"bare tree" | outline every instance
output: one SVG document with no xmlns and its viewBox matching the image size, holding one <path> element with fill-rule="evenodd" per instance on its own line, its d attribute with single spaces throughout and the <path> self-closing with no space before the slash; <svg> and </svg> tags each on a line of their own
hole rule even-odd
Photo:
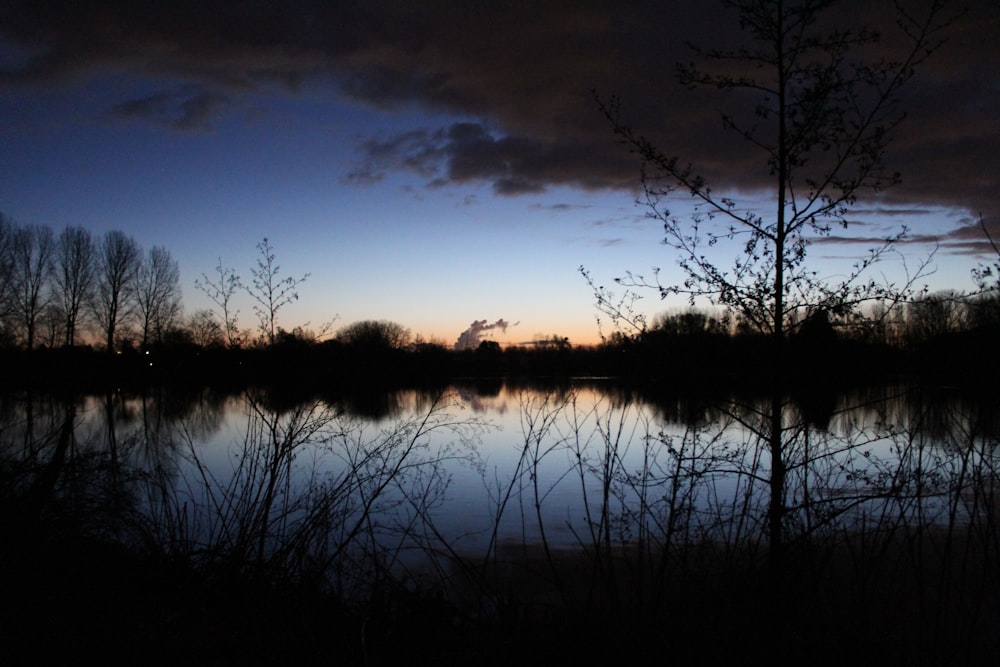
<svg viewBox="0 0 1000 667">
<path fill-rule="evenodd" d="M 22 335 L 27 349 L 33 349 L 35 342 L 37 326 L 41 315 L 52 298 L 49 289 L 49 279 L 52 269 L 52 262 L 55 245 L 53 233 L 50 227 L 31 225 L 17 228 L 13 234 L 12 245 L 12 291 L 15 307 L 15 318 Z"/>
<path fill-rule="evenodd" d="M 830 235 L 834 226 L 847 227 L 846 212 L 861 193 L 878 191 L 899 182 L 899 174 L 888 170 L 884 157 L 894 130 L 903 119 L 897 96 L 922 62 L 940 45 L 942 1 L 934 0 L 920 18 L 898 6 L 898 24 L 908 45 L 897 61 L 863 59 L 881 35 L 867 27 L 836 27 L 825 12 L 833 3 L 829 0 L 733 0 L 724 4 L 737 12 L 738 20 L 751 45 L 728 49 L 694 49 L 703 62 L 677 65 L 680 82 L 691 88 L 705 87 L 732 92 L 734 100 L 756 100 L 745 109 L 722 114 L 723 127 L 758 151 L 763 171 L 770 177 L 774 211 L 769 215 L 716 191 L 694 165 L 666 152 L 623 121 L 618 100 L 600 104 L 618 135 L 641 157 L 645 204 L 649 215 L 663 224 L 666 245 L 678 251 L 678 262 L 687 277 L 680 285 L 666 285 L 630 274 L 619 282 L 629 287 L 655 287 L 664 296 L 675 294 L 706 298 L 735 312 L 751 329 L 768 332 L 780 341 L 795 321 L 805 321 L 814 310 L 847 313 L 862 302 L 886 298 L 886 287 L 865 278 L 869 267 L 887 254 L 906 230 L 886 237 L 834 284 L 819 279 L 805 261 L 812 240 Z M 676 194 L 695 202 L 696 211 L 689 219 L 672 215 L 665 203 Z M 734 258 L 728 268 L 715 259 L 724 247 L 733 247 Z"/>
<path fill-rule="evenodd" d="M 270 345 L 274 343 L 277 330 L 276 321 L 278 310 L 299 299 L 296 287 L 308 279 L 308 273 L 297 279 L 291 277 L 279 278 L 280 267 L 276 262 L 276 255 L 266 236 L 257 246 L 259 254 L 256 268 L 251 269 L 252 285 L 243 287 L 256 302 L 254 310 L 259 320 L 259 330 Z"/>
<path fill-rule="evenodd" d="M 176 322 L 181 312 L 180 274 L 177 262 L 172 258 L 168 250 L 161 246 L 153 246 L 143 259 L 138 271 L 136 285 L 136 307 L 141 329 L 141 345 L 145 348 L 151 342 L 160 342 L 164 333 Z"/>
<path fill-rule="evenodd" d="M 13 275 L 13 238 L 16 227 L 9 217 L 0 212 L 0 325 L 5 325 L 13 309 L 12 279 Z"/>
<path fill-rule="evenodd" d="M 846 212 L 861 193 L 878 191 L 899 181 L 899 175 L 888 170 L 884 157 L 893 133 L 903 118 L 898 95 L 919 65 L 937 49 L 945 24 L 941 0 L 931 0 L 921 16 L 897 3 L 897 21 L 905 46 L 894 60 L 870 57 L 880 34 L 866 26 L 838 26 L 829 11 L 833 0 L 730 0 L 724 5 L 735 12 L 747 44 L 718 49 L 694 49 L 701 62 L 677 65 L 679 79 L 686 87 L 715 89 L 731 93 L 729 99 L 750 104 L 722 115 L 722 126 L 757 152 L 773 208 L 769 214 L 713 189 L 697 167 L 666 151 L 623 121 L 618 100 L 600 104 L 618 136 L 640 157 L 647 215 L 663 224 L 666 245 L 678 251 L 678 262 L 687 278 L 674 286 L 630 274 L 619 282 L 629 288 L 653 287 L 663 296 L 677 294 L 721 305 L 752 329 L 771 334 L 773 386 L 770 407 L 754 426 L 770 457 L 768 527 L 772 572 L 778 573 L 782 559 L 787 470 L 792 443 L 785 442 L 787 412 L 783 400 L 787 328 L 819 311 L 845 316 L 857 314 L 861 303 L 876 300 L 896 301 L 897 289 L 868 278 L 868 268 L 887 254 L 906 229 L 887 237 L 852 266 L 839 281 L 827 283 L 805 261 L 812 240 L 830 235 L 834 226 L 847 227 Z M 691 218 L 673 216 L 665 205 L 676 194 L 696 204 Z M 626 318 L 608 291 L 597 287 L 598 308 L 615 318 Z M 727 247 L 735 255 L 728 267 L 715 259 Z"/>
<path fill-rule="evenodd" d="M 188 319 L 187 328 L 191 335 L 192 342 L 204 348 L 221 346 L 226 343 L 222 328 L 216 320 L 213 311 L 206 309 L 201 309 L 193 313 Z"/>
<path fill-rule="evenodd" d="M 222 328 L 225 335 L 226 342 L 229 347 L 238 347 L 242 342 L 242 336 L 238 326 L 239 310 L 234 308 L 233 297 L 242 288 L 242 283 L 235 269 L 224 266 L 220 257 L 216 269 L 217 278 L 211 278 L 203 272 L 201 280 L 195 280 L 195 287 L 211 299 L 219 309 L 222 321 Z"/>
<path fill-rule="evenodd" d="M 96 254 L 93 240 L 89 231 L 82 227 L 68 227 L 63 230 L 58 239 L 54 262 L 55 266 L 54 273 L 55 297 L 65 318 L 64 327 L 65 345 L 75 345 L 79 321 L 85 305 L 91 302 L 96 279 Z"/>
<path fill-rule="evenodd" d="M 106 233 L 97 248 L 97 271 L 94 295 L 91 304 L 93 315 L 105 339 L 106 348 L 109 353 L 115 350 L 115 335 L 121 325 L 129 320 L 135 311 L 136 280 L 142 261 L 142 253 L 136 241 L 119 230 L 113 230 Z"/>
<path fill-rule="evenodd" d="M 43 311 L 39 319 L 39 328 L 36 338 L 40 337 L 41 343 L 51 348 L 54 348 L 63 343 L 65 339 L 66 317 L 62 307 L 54 298 L 46 307 Z"/>
<path fill-rule="evenodd" d="M 920 344 L 955 333 L 963 329 L 966 323 L 966 298 L 953 290 L 943 290 L 922 296 L 908 303 L 906 309 L 906 326 L 907 338 L 913 343 Z"/>
</svg>

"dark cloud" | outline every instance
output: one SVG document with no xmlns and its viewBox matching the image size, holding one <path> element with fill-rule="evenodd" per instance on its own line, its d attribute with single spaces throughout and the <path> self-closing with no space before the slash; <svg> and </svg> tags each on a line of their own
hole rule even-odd
<svg viewBox="0 0 1000 667">
<path fill-rule="evenodd" d="M 422 130 L 416 130 L 399 134 L 387 139 L 370 138 L 359 141 L 358 150 L 362 157 L 357 167 L 346 176 L 345 181 L 361 185 L 375 183 L 383 180 L 388 170 L 403 170 L 415 172 L 430 179 L 438 172 L 442 160 L 440 142 L 440 134 Z"/>
<path fill-rule="evenodd" d="M 554 183 L 586 188 L 599 187 L 600 183 L 585 171 L 567 167 L 580 158 L 577 147 L 559 141 L 545 142 L 526 136 L 502 136 L 480 123 L 460 122 L 434 131 L 422 130 L 404 132 L 386 139 L 366 139 L 359 143 L 358 150 L 362 157 L 359 173 L 380 174 L 389 169 L 409 171 L 428 178 L 428 186 L 435 187 L 457 183 L 490 182 L 495 192 L 501 195 L 515 195 L 541 192 Z"/>
<path fill-rule="evenodd" d="M 590 209 L 590 206 L 585 204 L 571 204 L 567 203 L 545 204 L 535 203 L 530 207 L 536 210 L 541 210 L 558 213 Z"/>
<path fill-rule="evenodd" d="M 616 141 L 590 92 L 620 96 L 624 118 L 668 153 L 692 161 L 719 190 L 744 191 L 768 185 L 768 169 L 745 141 L 721 130 L 720 113 L 754 100 L 710 90 L 687 91 L 674 80 L 674 63 L 692 58 L 689 41 L 709 47 L 733 45 L 742 37 L 732 15 L 713 2 L 689 0 L 656 3 L 639 0 L 555 0 L 551 2 L 471 3 L 437 0 L 415 3 L 404 0 L 328 2 L 322 0 L 233 2 L 133 0 L 64 2 L 60 0 L 12 0 L 0 4 L 0 35 L 16 49 L 16 58 L 0 58 L 0 83 L 47 85 L 111 68 L 156 80 L 181 82 L 182 87 L 108 102 L 113 117 L 145 120 L 184 131 L 208 127 L 214 117 L 239 103 L 239 95 L 274 86 L 293 91 L 304 82 L 332 81 L 342 94 L 378 109 L 420 108 L 472 120 L 360 141 L 358 167 L 344 179 L 353 183 L 377 182 L 390 170 L 408 170 L 423 177 L 428 187 L 484 181 L 502 195 L 533 193 L 558 185 L 592 189 L 633 189 L 638 175 L 638 162 Z M 889 166 L 902 172 L 902 185 L 890 190 L 884 201 L 907 208 L 942 205 L 984 212 L 990 225 L 996 224 L 1000 181 L 1000 97 L 1000 10 L 994 0 L 970 0 L 969 9 L 948 31 L 949 42 L 919 71 L 900 101 L 908 116 L 889 149 Z M 889 4 L 853 0 L 834 5 L 833 13 L 851 24 L 867 22 L 886 27 L 880 54 L 890 57 L 898 41 L 884 15 Z"/>
<path fill-rule="evenodd" d="M 851 215 L 876 215 L 882 217 L 910 217 L 928 215 L 934 213 L 933 209 L 925 208 L 900 208 L 882 207 L 870 208 L 856 207 L 851 209 Z M 862 224 L 861 222 L 853 222 L 850 224 Z"/>
<path fill-rule="evenodd" d="M 866 235 L 831 235 L 811 239 L 812 243 L 820 245 L 862 245 L 873 248 L 883 246 L 886 242 L 888 236 Z M 906 244 L 916 244 L 920 245 L 935 244 L 939 237 L 931 235 L 921 234 L 917 235 L 909 234 L 894 243 L 895 247 Z"/>
<path fill-rule="evenodd" d="M 1000 240 L 1000 221 L 995 217 L 991 219 L 967 218 L 960 221 L 959 225 L 936 238 L 940 245 L 950 253 L 954 254 L 980 256 L 996 256 L 997 244 Z"/>
<path fill-rule="evenodd" d="M 206 91 L 198 87 L 189 87 L 178 91 L 166 91 L 113 104 L 108 112 L 110 117 L 129 120 L 138 120 L 150 122 L 182 131 L 197 131 L 211 128 L 211 120 L 223 110 L 232 106 L 230 96 Z"/>
<path fill-rule="evenodd" d="M 371 186 L 384 180 L 386 175 L 384 171 L 374 169 L 372 164 L 364 164 L 350 171 L 342 177 L 341 182 L 348 185 L 365 186 Z"/>
<path fill-rule="evenodd" d="M 908 233 L 893 244 L 899 247 L 910 245 L 929 247 L 935 247 L 939 253 L 945 253 L 954 255 L 991 256 L 997 254 L 993 242 L 1000 237 L 1000 230 L 995 220 L 991 221 L 984 218 L 961 217 L 955 226 L 937 233 Z M 884 243 L 888 234 L 882 236 L 841 234 L 834 233 L 830 235 L 812 239 L 813 243 L 820 245 L 862 245 L 868 247 L 878 247 Z M 901 209 L 875 209 L 867 212 L 891 216 L 897 214 L 902 215 Z M 916 209 L 912 212 L 919 215 L 928 215 L 934 212 Z M 849 229 L 866 223 L 851 222 Z"/>
</svg>

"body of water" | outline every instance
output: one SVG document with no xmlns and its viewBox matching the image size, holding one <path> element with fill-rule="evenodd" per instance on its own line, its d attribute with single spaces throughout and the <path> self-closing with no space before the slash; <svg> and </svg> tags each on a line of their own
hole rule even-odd
<svg viewBox="0 0 1000 667">
<path fill-rule="evenodd" d="M 676 638 L 716 636 L 704 619 L 722 614 L 746 641 L 794 625 L 805 651 L 821 638 L 849 636 L 886 654 L 903 652 L 933 665 L 999 653 L 992 629 L 1000 617 L 999 414 L 994 398 L 943 387 L 882 386 L 840 393 L 817 391 L 782 396 L 685 394 L 666 387 L 582 379 L 558 384 L 473 382 L 431 389 L 361 390 L 308 396 L 273 390 L 162 389 L 89 395 L 28 392 L 0 395 L 0 458 L 4 529 L 24 542 L 28 564 L 42 555 L 49 565 L 27 574 L 41 585 L 75 558 L 76 545 L 119 545 L 145 562 L 176 565 L 225 592 L 229 581 L 291 583 L 295 590 L 326 589 L 365 619 L 380 617 L 402 628 L 423 617 L 436 628 L 457 619 L 492 619 L 524 627 L 569 621 L 627 628 L 672 627 Z M 89 550 L 83 569 L 103 561 L 103 547 Z M 33 628 L 31 620 L 11 611 L 20 628 Z"/>
<path fill-rule="evenodd" d="M 396 553 L 487 554 L 506 543 L 541 544 L 553 549 L 659 542 L 681 531 L 687 540 L 765 540 L 772 479 L 770 401 L 757 398 L 660 398 L 607 381 L 583 380 L 554 387 L 471 384 L 426 390 L 410 389 L 288 401 L 280 393 L 251 390 L 228 395 L 208 389 L 181 394 L 168 391 L 64 397 L 33 394 L 6 395 L 2 407 L 3 455 L 9 470 L 22 471 L 21 490 L 51 478 L 50 494 L 107 493 L 131 499 L 133 510 L 162 541 L 215 547 L 220 540 L 256 542 L 260 554 L 274 549 L 305 522 L 319 522 L 348 543 L 362 537 Z M 817 404 L 789 399 L 781 401 L 785 523 L 791 536 L 846 529 L 855 523 L 917 510 L 924 521 L 952 520 L 969 515 L 963 494 L 993 480 L 997 424 L 990 408 L 943 389 L 935 393 L 904 387 L 882 387 L 829 398 Z M 64 486 L 84 473 L 97 476 L 83 490 Z M 84 505 L 103 504 L 88 496 Z"/>
</svg>

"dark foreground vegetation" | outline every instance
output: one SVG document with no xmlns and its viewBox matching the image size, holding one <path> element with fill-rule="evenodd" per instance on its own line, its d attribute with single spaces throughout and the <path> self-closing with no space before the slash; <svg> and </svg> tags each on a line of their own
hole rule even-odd
<svg viewBox="0 0 1000 667">
<path fill-rule="evenodd" d="M 552 380 L 537 385 L 522 403 L 521 464 L 495 478 L 494 517 L 519 512 L 524 522 L 549 503 L 543 468 L 569 454 L 566 474 L 584 481 L 593 511 L 580 525 L 574 547 L 556 546 L 545 535 L 522 542 L 496 541 L 476 552 L 455 551 L 433 518 L 437 501 L 449 492 L 443 461 L 460 455 L 452 443 L 465 442 L 482 424 L 449 411 L 446 392 L 427 386 L 424 413 L 402 417 L 376 436 L 356 435 L 346 413 L 391 422 L 399 411 L 333 392 L 320 399 L 273 391 L 191 388 L 185 398 L 156 387 L 132 394 L 143 408 L 130 429 L 120 427 L 122 393 L 109 392 L 100 409 L 106 428 L 87 441 L 76 391 L 25 389 L 3 402 L 0 467 L 0 623 L 5 664 L 67 664 L 83 657 L 107 664 L 510 664 L 611 664 L 644 659 L 656 664 L 786 664 L 987 665 L 1000 658 L 1000 547 L 997 394 L 966 387 L 975 399 L 948 406 L 935 385 L 915 386 L 904 397 L 914 418 L 902 423 L 837 430 L 832 400 L 794 401 L 787 406 L 788 476 L 781 561 L 774 563 L 768 538 L 767 463 L 753 425 L 758 400 L 752 394 L 677 398 L 654 385 L 602 384 L 615 405 L 637 400 L 658 404 L 666 422 L 687 424 L 683 436 L 666 435 L 655 422 L 633 437 L 607 413 L 592 426 L 573 414 L 574 382 Z M 225 400 L 240 400 L 248 411 L 246 440 L 235 445 L 231 480 L 211 471 L 193 434 Z M 317 457 L 334 453 L 350 464 L 332 476 L 314 474 Z M 745 420 L 751 434 L 741 437 L 713 425 L 725 415 Z M 519 381 L 487 378 L 468 382 L 488 394 Z M 627 445 L 645 448 L 639 469 L 617 452 Z M 882 400 L 862 393 L 857 401 L 876 411 Z M 424 439 L 431 432 L 447 435 L 443 450 Z M 871 449 L 879 439 L 893 443 L 889 451 Z"/>
<path fill-rule="evenodd" d="M 896 541 L 873 550 L 864 534 L 843 545 L 805 544 L 794 550 L 795 564 L 785 572 L 780 644 L 772 645 L 761 639 L 774 631 L 767 574 L 750 558 L 740 562 L 710 545 L 691 545 L 688 565 L 643 594 L 659 599 L 658 606 L 633 597 L 637 592 L 624 554 L 616 583 L 620 597 L 611 601 L 593 587 L 609 583 L 585 552 L 533 559 L 518 552 L 506 555 L 499 578 L 505 603 L 485 618 L 455 606 L 438 588 L 421 589 L 388 581 L 361 604 L 351 603 L 275 572 L 247 573 L 233 565 L 205 571 L 180 558 L 137 550 L 71 532 L 40 537 L 53 526 L 41 524 L 26 534 L 5 528 L 2 616 L 5 665 L 77 664 L 80 659 L 108 664 L 272 665 L 279 664 L 398 665 L 613 664 L 640 659 L 655 664 L 994 665 L 1000 653 L 996 636 L 998 616 L 993 597 L 996 554 L 981 539 L 996 544 L 997 534 L 900 533 Z M 551 567 L 559 568 L 565 585 L 577 587 L 570 595 L 552 588 Z M 899 587 L 901 581 L 923 583 Z"/>
</svg>

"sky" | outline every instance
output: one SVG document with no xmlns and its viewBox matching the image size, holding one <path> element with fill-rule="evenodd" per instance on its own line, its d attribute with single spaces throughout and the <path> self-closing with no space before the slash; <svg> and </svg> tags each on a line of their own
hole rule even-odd
<svg viewBox="0 0 1000 667">
<path fill-rule="evenodd" d="M 616 96 L 630 125 L 705 174 L 715 191 L 763 209 L 769 205 L 767 167 L 719 119 L 733 99 L 713 90 L 689 90 L 676 81 L 675 64 L 696 58 L 690 46 L 729 47 L 743 40 L 734 13 L 705 0 L 516 2 L 263 0 L 244 2 L 121 0 L 81 2 L 7 0 L 0 4 L 0 211 L 22 224 L 81 225 L 98 234 L 121 228 L 145 247 L 164 245 L 180 264 L 186 311 L 211 306 L 194 282 L 222 262 L 249 280 L 260 239 L 269 238 L 283 276 L 302 278 L 299 301 L 278 313 L 281 326 L 337 327 L 367 319 L 393 320 L 426 339 L 451 344 L 477 322 L 484 335 L 506 344 L 559 334 L 579 345 L 599 340 L 593 293 L 578 269 L 585 266 L 597 284 L 610 286 L 628 271 L 648 275 L 656 266 L 664 283 L 682 280 L 674 251 L 662 244 L 662 227 L 638 204 L 640 163 L 616 137 L 594 98 Z M 888 168 L 901 172 L 901 184 L 856 202 L 847 226 L 809 251 L 819 273 L 835 278 L 876 239 L 906 225 L 911 235 L 878 271 L 896 281 L 930 255 L 929 289 L 972 289 L 969 271 L 993 252 L 979 221 L 1000 241 L 1000 8 L 994 0 L 971 0 L 942 34 L 946 40 L 901 92 L 900 106 L 907 114 L 888 149 Z M 885 3 L 838 2 L 831 14 L 883 32 L 876 55 L 891 57 L 900 40 Z M 650 315 L 685 307 L 645 290 L 638 306 Z M 256 323 L 248 296 L 239 303 L 241 326 Z M 691 202 L 680 194 L 670 211 L 682 216 Z"/>
</svg>

